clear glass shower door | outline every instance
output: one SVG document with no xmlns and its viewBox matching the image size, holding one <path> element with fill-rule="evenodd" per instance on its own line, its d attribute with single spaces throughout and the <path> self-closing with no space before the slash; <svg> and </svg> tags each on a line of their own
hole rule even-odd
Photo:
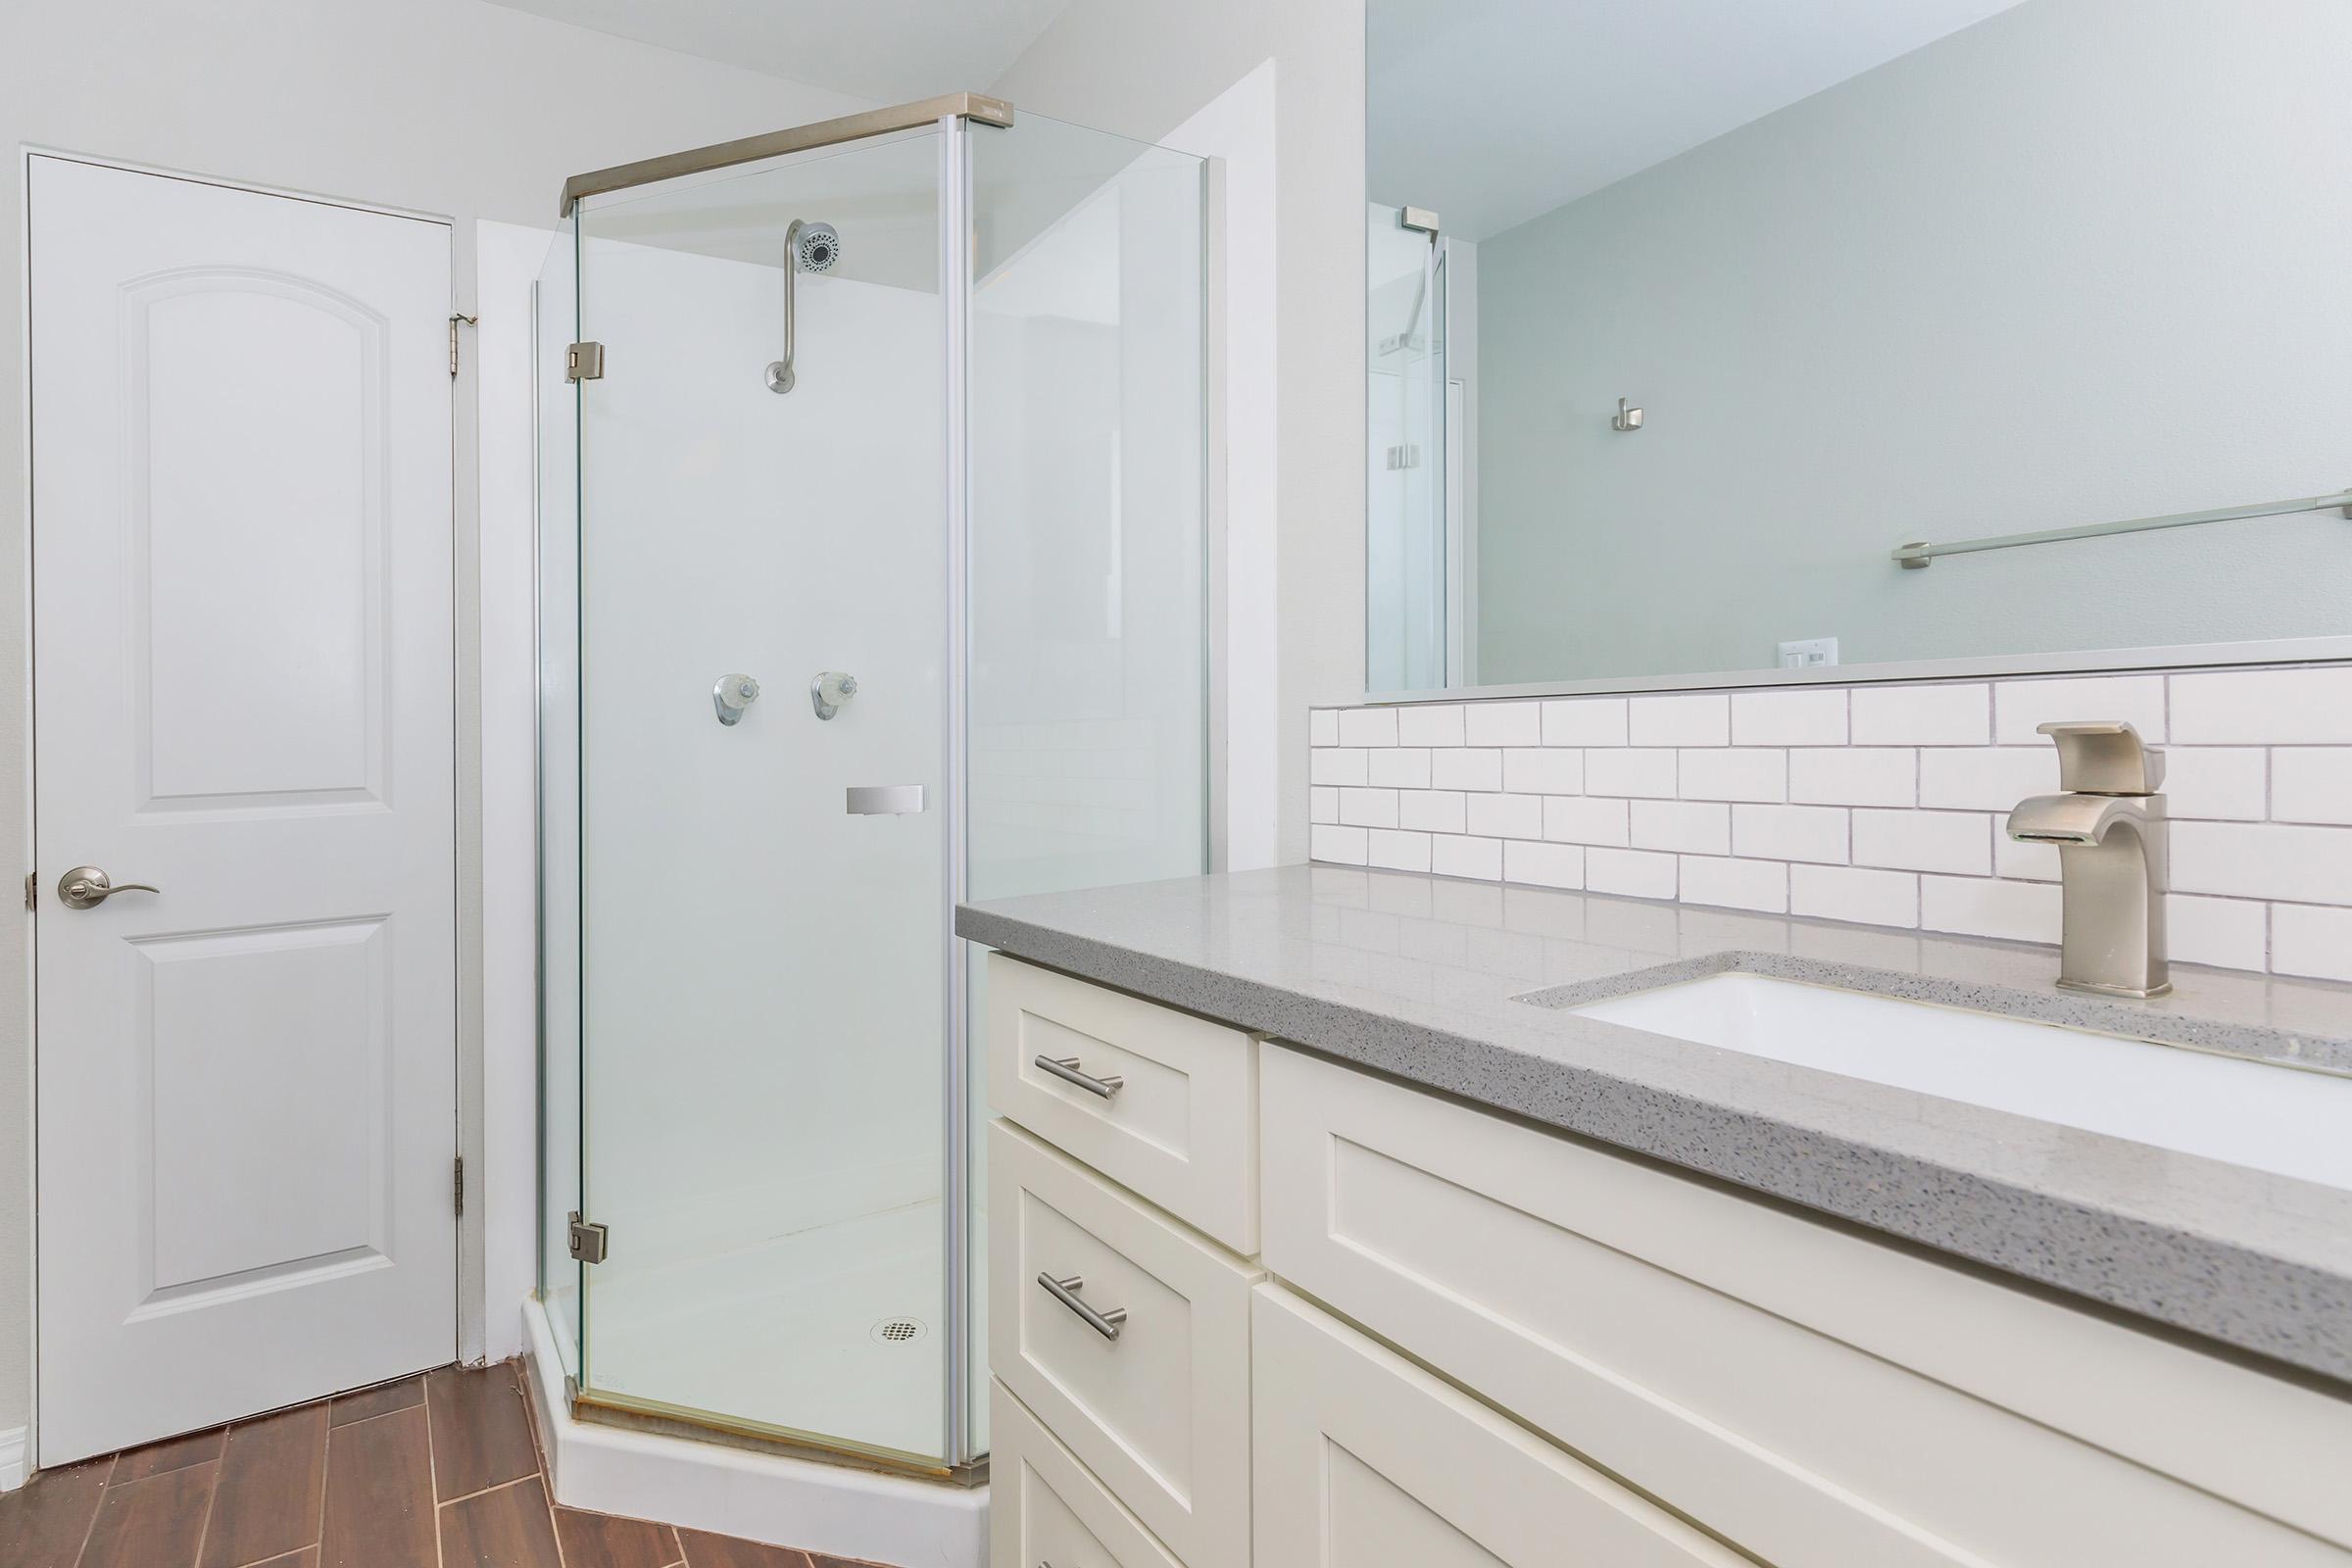
<svg viewBox="0 0 2352 1568">
<path fill-rule="evenodd" d="M 949 497 L 941 229 L 942 131 L 932 128 L 590 199 L 578 217 L 579 337 L 603 345 L 603 376 L 582 388 L 577 582 L 581 1102 L 584 1207 L 610 1234 L 607 1259 L 584 1272 L 582 1397 L 624 1408 L 938 1465 L 947 1455 L 942 1103 L 952 1014 L 943 914 L 951 896 Z"/>
</svg>

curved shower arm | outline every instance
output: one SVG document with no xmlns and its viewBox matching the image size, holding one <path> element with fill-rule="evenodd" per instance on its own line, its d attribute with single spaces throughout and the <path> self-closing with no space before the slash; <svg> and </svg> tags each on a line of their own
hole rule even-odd
<svg viewBox="0 0 2352 1568">
<path fill-rule="evenodd" d="M 784 281 L 782 326 L 782 356 L 766 368 L 766 384 L 771 391 L 780 394 L 791 392 L 794 386 L 796 290 L 799 241 L 806 224 L 804 220 L 794 219 L 788 226 L 783 245 L 783 268 Z"/>
</svg>

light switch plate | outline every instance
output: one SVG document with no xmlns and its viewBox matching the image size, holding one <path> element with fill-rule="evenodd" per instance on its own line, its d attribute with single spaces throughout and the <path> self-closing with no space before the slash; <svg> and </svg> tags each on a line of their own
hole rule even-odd
<svg viewBox="0 0 2352 1568">
<path fill-rule="evenodd" d="M 1838 640 L 1833 636 L 1781 642 L 1778 647 L 1780 668 L 1807 668 L 1833 666 L 1839 662 Z"/>
</svg>

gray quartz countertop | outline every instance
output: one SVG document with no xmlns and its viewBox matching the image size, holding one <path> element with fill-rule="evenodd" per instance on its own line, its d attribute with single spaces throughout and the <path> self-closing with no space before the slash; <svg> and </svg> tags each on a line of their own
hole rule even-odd
<svg viewBox="0 0 2352 1568">
<path fill-rule="evenodd" d="M 2176 965 L 2174 993 L 2152 1002 L 2107 1002 L 2055 990 L 2055 950 L 1391 872 L 1293 866 L 960 906 L 960 936 L 1056 969 L 1313 1049 L 1412 1083 L 1739 1185 L 1980 1264 L 2338 1380 L 2352 1382 L 2352 1192 L 1846 1076 L 1658 1036 L 1566 1011 L 1561 1004 L 1668 964 L 1659 981 L 1734 966 L 2278 1060 L 2284 1071 L 2352 1072 L 2352 987 Z M 1545 1005 L 1521 999 L 1556 986 L 1577 988 Z"/>
</svg>

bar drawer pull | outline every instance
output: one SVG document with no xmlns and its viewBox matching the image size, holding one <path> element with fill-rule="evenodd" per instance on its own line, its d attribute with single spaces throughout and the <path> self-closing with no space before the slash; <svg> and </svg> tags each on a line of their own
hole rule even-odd
<svg viewBox="0 0 2352 1568">
<path fill-rule="evenodd" d="M 1080 1057 L 1053 1057 L 1040 1054 L 1034 1059 L 1034 1065 L 1041 1070 L 1105 1100 L 1113 1098 L 1123 1086 L 1124 1080 L 1122 1075 L 1094 1076 L 1080 1071 Z"/>
<path fill-rule="evenodd" d="M 1077 1295 L 1084 1287 L 1083 1275 L 1057 1279 L 1050 1272 L 1041 1271 L 1037 1278 L 1038 1284 L 1107 1341 L 1117 1342 L 1129 1312 L 1122 1305 L 1098 1311 Z"/>
</svg>

